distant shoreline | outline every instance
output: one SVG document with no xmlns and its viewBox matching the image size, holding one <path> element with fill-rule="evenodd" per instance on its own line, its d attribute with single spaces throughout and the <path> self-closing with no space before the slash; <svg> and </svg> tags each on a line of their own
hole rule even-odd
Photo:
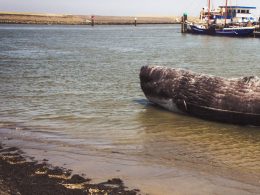
<svg viewBox="0 0 260 195">
<path fill-rule="evenodd" d="M 78 15 L 54 14 L 32 13 L 28 13 L 6 12 L 0 12 L 0 23 L 3 24 L 46 24 L 46 25 L 50 24 L 73 25 L 91 25 L 91 15 Z M 181 16 L 142 16 L 138 17 L 134 16 L 105 16 L 95 15 L 95 21 L 94 19 L 96 25 L 134 25 L 135 17 L 137 20 L 137 24 L 179 24 L 181 20 Z"/>
</svg>

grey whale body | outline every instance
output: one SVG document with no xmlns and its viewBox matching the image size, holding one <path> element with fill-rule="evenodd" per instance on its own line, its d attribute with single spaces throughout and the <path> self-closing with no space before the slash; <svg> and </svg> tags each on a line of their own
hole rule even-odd
<svg viewBox="0 0 260 195">
<path fill-rule="evenodd" d="M 215 77 L 203 74 L 195 73 L 187 70 L 170 68 L 159 66 L 143 66 L 140 71 L 140 83 L 143 91 L 148 100 L 164 108 L 174 112 L 180 112 L 189 114 L 204 119 L 229 123 L 244 125 L 260 126 L 260 79 L 254 76 L 241 78 L 227 79 L 220 77 Z"/>
</svg>

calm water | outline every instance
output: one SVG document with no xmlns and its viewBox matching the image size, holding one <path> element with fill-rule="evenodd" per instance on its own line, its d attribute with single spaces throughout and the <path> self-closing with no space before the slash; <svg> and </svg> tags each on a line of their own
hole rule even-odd
<svg viewBox="0 0 260 195">
<path fill-rule="evenodd" d="M 186 163 L 196 168 L 212 166 L 217 170 L 228 170 L 235 172 L 248 173 L 260 180 L 260 129 L 256 127 L 242 127 L 205 121 L 190 117 L 173 114 L 150 105 L 146 100 L 139 86 L 139 71 L 141 66 L 151 64 L 190 69 L 194 71 L 226 77 L 236 77 L 253 75 L 260 76 L 260 57 L 259 53 L 260 39 L 247 38 L 243 39 L 205 36 L 181 35 L 179 26 L 171 25 L 139 26 L 135 28 L 131 26 L 97 26 L 93 28 L 84 26 L 52 26 L 0 25 L 0 134 L 29 141 L 34 140 L 42 144 L 54 144 L 75 148 L 80 152 L 87 151 L 110 158 L 121 158 L 139 162 L 159 164 L 167 166 Z"/>
</svg>

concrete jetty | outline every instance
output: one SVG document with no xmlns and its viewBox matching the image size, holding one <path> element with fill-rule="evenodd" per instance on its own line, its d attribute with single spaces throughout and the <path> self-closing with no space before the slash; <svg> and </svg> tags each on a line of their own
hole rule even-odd
<svg viewBox="0 0 260 195">
<path fill-rule="evenodd" d="M 91 25 L 93 15 L 78 15 L 56 14 L 51 14 L 31 13 L 27 13 L 5 12 L 0 12 L 0 23 L 11 24 L 51 24 L 74 25 Z M 95 21 L 95 25 L 102 25 L 100 24 L 109 25 L 135 25 L 135 18 L 138 18 L 137 24 L 179 24 L 181 20 L 179 16 L 106 16 L 94 15 Z"/>
</svg>

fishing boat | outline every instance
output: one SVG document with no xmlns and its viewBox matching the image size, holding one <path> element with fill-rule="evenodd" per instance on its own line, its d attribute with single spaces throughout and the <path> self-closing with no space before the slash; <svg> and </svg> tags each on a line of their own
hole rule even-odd
<svg viewBox="0 0 260 195">
<path fill-rule="evenodd" d="M 206 19 L 206 24 L 192 24 L 194 23 L 189 24 L 191 33 L 196 34 L 213 35 L 218 36 L 222 36 L 243 37 L 252 36 L 255 29 L 255 27 L 250 25 L 250 23 L 256 20 L 252 16 L 250 12 L 251 9 L 255 9 L 257 7 L 239 6 L 228 6 L 227 4 L 227 0 L 226 1 L 226 5 L 224 6 L 220 6 L 220 10 L 216 12 L 217 11 L 213 12 L 210 10 L 210 0 L 208 0 L 208 11 L 205 15 L 200 17 Z M 245 25 L 246 21 L 248 26 L 242 26 L 241 25 L 241 24 Z M 232 23 L 235 22 L 234 24 Z"/>
<path fill-rule="evenodd" d="M 229 123 L 243 125 L 247 125 L 260 126 L 260 79 L 255 76 L 228 79 L 220 77 L 216 77 L 208 75 L 196 73 L 187 70 L 170 68 L 159 66 L 143 66 L 140 71 L 140 81 L 141 87 L 147 99 L 151 102 L 173 112 L 177 112 L 186 114 L 204 119 Z"/>
<path fill-rule="evenodd" d="M 240 27 L 234 26 L 223 28 L 217 29 L 216 26 L 212 26 L 208 27 L 202 25 L 198 25 L 194 24 L 195 25 L 190 25 L 191 31 L 192 33 L 197 34 L 209 35 L 222 36 L 242 37 L 245 37 L 252 36 L 255 29 L 255 27 Z"/>
</svg>

